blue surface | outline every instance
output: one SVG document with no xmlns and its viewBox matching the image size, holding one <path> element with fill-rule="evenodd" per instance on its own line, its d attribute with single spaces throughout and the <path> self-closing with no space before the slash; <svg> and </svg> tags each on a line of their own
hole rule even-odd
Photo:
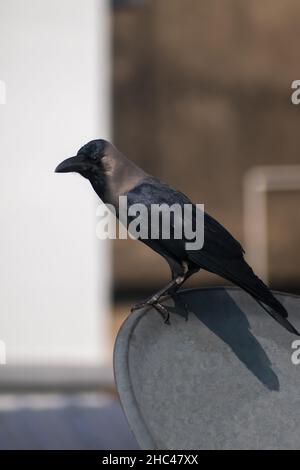
<svg viewBox="0 0 300 470">
<path fill-rule="evenodd" d="M 118 402 L 110 399 L 106 403 L 100 402 L 98 407 L 97 402 L 85 404 L 85 400 L 74 400 L 74 395 L 60 397 L 59 403 L 53 403 L 47 396 L 43 398 L 12 396 L 7 401 L 0 396 L 0 450 L 17 449 L 21 450 L 26 449 L 44 450 L 51 449 L 99 450 L 114 449 L 127 450 L 140 448 L 130 431 L 122 410 Z M 1 406 L 1 401 L 9 402 L 9 406 Z"/>
</svg>

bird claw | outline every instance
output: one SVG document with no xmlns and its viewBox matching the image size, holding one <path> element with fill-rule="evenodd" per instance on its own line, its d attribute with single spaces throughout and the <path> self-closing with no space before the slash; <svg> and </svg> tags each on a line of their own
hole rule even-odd
<svg viewBox="0 0 300 470">
<path fill-rule="evenodd" d="M 141 309 L 143 308 L 149 305 L 151 305 L 146 301 L 144 301 L 133 305 L 131 308 L 131 312 L 135 312 L 133 311 Z"/>
<path fill-rule="evenodd" d="M 161 303 L 157 302 L 156 302 L 151 305 L 159 312 L 162 317 L 164 321 L 165 324 L 170 325 L 170 314 L 167 308 L 162 305 Z"/>
<path fill-rule="evenodd" d="M 170 320 L 169 322 L 170 314 L 168 310 L 168 309 L 159 302 L 156 300 L 149 299 L 149 300 L 138 303 L 132 306 L 131 311 L 132 312 L 139 309 L 149 306 L 151 306 L 156 309 L 156 310 L 162 317 L 164 321 L 164 323 L 170 325 Z"/>
</svg>

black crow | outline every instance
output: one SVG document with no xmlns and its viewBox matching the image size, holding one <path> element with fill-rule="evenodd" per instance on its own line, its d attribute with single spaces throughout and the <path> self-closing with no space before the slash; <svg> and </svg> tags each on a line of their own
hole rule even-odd
<svg viewBox="0 0 300 470">
<path fill-rule="evenodd" d="M 171 269 L 172 279 L 167 285 L 147 300 L 136 305 L 133 309 L 148 305 L 155 307 L 163 316 L 167 323 L 169 316 L 167 309 L 161 302 L 161 298 L 166 295 L 178 296 L 177 292 L 180 286 L 194 273 L 202 268 L 225 278 L 243 289 L 253 297 L 269 314 L 290 332 L 300 335 L 287 319 L 288 314 L 284 306 L 277 300 L 269 289 L 255 274 L 244 258 L 244 250 L 240 244 L 224 227 L 208 214 L 204 212 L 204 244 L 202 248 L 195 250 L 186 248 L 187 241 L 184 237 L 176 238 L 173 231 L 169 240 L 162 237 L 160 229 L 158 238 L 139 238 L 147 245 L 166 259 Z M 104 140 L 94 140 L 81 147 L 76 156 L 66 159 L 54 170 L 59 173 L 76 172 L 89 180 L 95 191 L 103 202 L 114 206 L 118 217 L 119 196 L 127 196 L 128 207 L 134 204 L 144 204 L 150 210 L 152 205 L 167 204 L 169 207 L 177 203 L 182 207 L 187 204 L 192 206 L 191 218 L 194 223 L 198 208 L 182 193 L 146 173 L 127 158 L 111 144 Z M 133 217 L 128 217 L 129 223 Z M 169 223 L 174 224 L 174 219 Z"/>
</svg>

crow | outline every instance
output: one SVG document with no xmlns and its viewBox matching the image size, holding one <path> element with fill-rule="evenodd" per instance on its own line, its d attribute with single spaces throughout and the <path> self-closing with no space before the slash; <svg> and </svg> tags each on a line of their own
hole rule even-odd
<svg viewBox="0 0 300 470">
<path fill-rule="evenodd" d="M 204 243 L 201 249 L 187 249 L 185 236 L 175 238 L 173 231 L 169 239 L 164 238 L 160 230 L 157 238 L 140 238 L 141 241 L 165 258 L 170 267 L 172 277 L 170 282 L 148 299 L 133 306 L 132 310 L 149 305 L 153 306 L 164 318 L 167 324 L 169 320 L 169 313 L 166 307 L 161 302 L 162 297 L 169 295 L 174 296 L 182 303 L 178 294 L 178 290 L 191 275 L 203 269 L 223 277 L 243 289 L 257 301 L 265 311 L 290 332 L 299 335 L 297 331 L 287 319 L 288 314 L 285 308 L 275 297 L 266 285 L 255 274 L 244 258 L 244 251 L 240 243 L 219 223 L 215 219 L 205 212 L 203 216 L 204 222 Z M 115 146 L 103 139 L 91 141 L 80 148 L 76 156 L 66 159 L 55 168 L 56 173 L 76 172 L 89 180 L 93 188 L 104 204 L 115 206 L 117 218 L 118 214 L 119 196 L 127 196 L 128 207 L 134 204 L 142 204 L 150 210 L 153 204 L 159 205 L 166 204 L 170 207 L 175 204 L 181 207 L 189 203 L 192 207 L 191 218 L 195 219 L 198 209 L 185 194 L 171 187 L 143 171 L 118 150 Z M 170 225 L 174 224 L 174 219 L 170 219 Z M 127 218 L 131 221 L 132 217 Z"/>
</svg>

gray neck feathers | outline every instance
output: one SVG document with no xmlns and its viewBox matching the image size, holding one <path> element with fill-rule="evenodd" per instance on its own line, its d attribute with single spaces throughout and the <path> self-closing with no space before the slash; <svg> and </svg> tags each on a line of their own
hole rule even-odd
<svg viewBox="0 0 300 470">
<path fill-rule="evenodd" d="M 148 175 L 114 147 L 109 153 L 102 158 L 104 168 L 106 177 L 106 187 L 105 202 L 111 204 L 118 205 L 118 199 L 120 195 L 123 195 L 142 182 Z"/>
</svg>

